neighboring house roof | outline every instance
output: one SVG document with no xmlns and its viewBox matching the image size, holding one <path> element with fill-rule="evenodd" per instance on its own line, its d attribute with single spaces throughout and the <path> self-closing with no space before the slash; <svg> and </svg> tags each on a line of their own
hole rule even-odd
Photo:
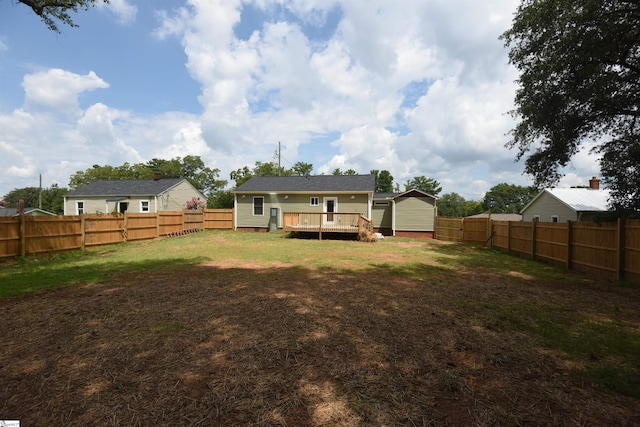
<svg viewBox="0 0 640 427">
<path fill-rule="evenodd" d="M 152 180 L 102 180 L 93 182 L 75 190 L 71 191 L 64 196 L 68 197 L 97 196 L 115 197 L 120 196 L 155 196 L 164 193 L 185 180 L 184 178 L 165 178 L 167 179 Z"/>
<path fill-rule="evenodd" d="M 24 208 L 24 215 L 32 215 L 36 214 L 47 215 L 55 216 L 55 214 L 41 209 L 35 208 Z M 19 216 L 17 208 L 6 208 L 2 207 L 0 210 L 0 217 L 8 217 Z"/>
<path fill-rule="evenodd" d="M 522 221 L 522 215 L 518 214 L 491 213 L 491 219 L 495 221 Z M 465 218 L 488 218 L 490 214 L 486 213 L 477 214 Z"/>
<path fill-rule="evenodd" d="M 241 193 L 272 192 L 276 193 L 289 192 L 299 192 L 303 193 L 314 192 L 373 192 L 375 188 L 375 179 L 374 175 L 315 175 L 313 176 L 255 176 L 233 190 L 234 193 Z"/>
<path fill-rule="evenodd" d="M 546 193 L 550 195 L 559 201 L 577 212 L 603 212 L 608 210 L 608 202 L 610 195 L 609 190 L 597 190 L 586 188 L 552 188 L 542 190 L 537 196 L 522 209 L 522 213 L 539 198 Z"/>
</svg>

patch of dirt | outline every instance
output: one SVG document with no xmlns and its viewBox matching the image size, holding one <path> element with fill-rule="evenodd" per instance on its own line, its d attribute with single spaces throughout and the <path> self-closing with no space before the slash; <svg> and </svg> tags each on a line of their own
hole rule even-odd
<svg viewBox="0 0 640 427">
<path fill-rule="evenodd" d="M 427 275 L 416 279 L 387 274 L 384 270 L 348 273 L 330 269 L 319 271 L 278 263 L 270 267 L 231 259 L 173 272 L 148 271 L 118 275 L 112 282 L 0 300 L 0 385 L 0 418 L 20 419 L 25 426 L 36 425 L 270 425 L 306 426 L 505 425 L 640 425 L 639 401 L 599 388 L 568 368 L 562 357 L 545 350 L 522 333 L 495 330 L 471 317 L 460 307 L 460 301 L 553 301 L 578 309 L 593 310 L 593 299 L 604 298 L 632 322 L 638 322 L 638 293 L 628 289 L 534 281 L 518 273 L 497 277 L 488 271 L 452 272 L 445 280 Z"/>
</svg>

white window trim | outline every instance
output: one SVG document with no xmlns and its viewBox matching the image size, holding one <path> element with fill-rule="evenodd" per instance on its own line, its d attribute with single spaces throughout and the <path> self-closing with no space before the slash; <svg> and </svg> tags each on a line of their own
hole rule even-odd
<svg viewBox="0 0 640 427">
<path fill-rule="evenodd" d="M 313 196 L 311 197 L 310 198 L 310 206 L 319 206 L 320 204 L 320 198 L 318 197 Z M 315 202 L 314 204 L 314 200 L 315 198 Z"/>
<path fill-rule="evenodd" d="M 85 213 L 85 202 L 83 201 L 76 201 L 75 206 L 76 211 L 76 215 L 81 215 Z M 82 212 L 80 212 L 79 204 L 82 204 Z"/>
<path fill-rule="evenodd" d="M 555 222 L 555 223 L 559 222 L 559 216 L 557 215 L 551 215 L 551 222 Z"/>
<path fill-rule="evenodd" d="M 150 212 L 150 201 L 146 200 L 140 200 L 140 207 L 139 212 L 144 213 L 146 213 Z M 146 204 L 146 210 L 144 210 L 144 204 Z"/>
<path fill-rule="evenodd" d="M 538 215 L 534 215 L 532 219 L 532 221 L 539 222 L 540 222 L 540 216 Z"/>
<path fill-rule="evenodd" d="M 253 197 L 252 210 L 253 216 L 264 216 L 265 208 L 264 196 L 255 196 Z M 256 214 L 256 209 L 255 203 L 256 199 L 262 199 L 262 214 Z"/>
</svg>

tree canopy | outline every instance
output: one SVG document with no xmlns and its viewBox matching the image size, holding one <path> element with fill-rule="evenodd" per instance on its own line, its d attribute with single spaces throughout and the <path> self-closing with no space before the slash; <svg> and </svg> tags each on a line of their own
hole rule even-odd
<svg viewBox="0 0 640 427">
<path fill-rule="evenodd" d="M 510 51 L 509 60 L 520 72 L 515 100 L 516 108 L 512 113 L 519 121 L 512 131 L 512 139 L 507 145 L 518 150 L 517 159 L 525 158 L 525 172 L 534 177 L 536 186 L 553 185 L 561 176 L 560 169 L 568 164 L 573 156 L 589 141 L 596 145 L 594 150 L 602 154 L 601 171 L 604 183 L 612 192 L 614 209 L 640 210 L 640 140 L 638 124 L 640 113 L 640 0 L 522 0 L 510 29 L 501 36 Z"/>
<path fill-rule="evenodd" d="M 405 185 L 405 190 L 417 189 L 434 196 L 437 196 L 442 190 L 442 188 L 437 180 L 423 176 L 417 176 L 412 179 L 407 181 Z"/>
<path fill-rule="evenodd" d="M 369 172 L 375 176 L 375 192 L 382 193 L 392 193 L 394 190 L 393 183 L 394 179 L 390 172 L 386 170 L 378 171 L 380 170 L 372 170 Z"/>
<path fill-rule="evenodd" d="M 480 201 L 469 201 L 459 194 L 454 192 L 445 194 L 438 199 L 437 204 L 437 208 L 438 216 L 447 217 L 462 217 L 474 215 L 483 212 L 484 210 Z"/>
<path fill-rule="evenodd" d="M 56 22 L 61 22 L 72 27 L 77 27 L 71 17 L 70 12 L 77 13 L 79 9 L 86 10 L 100 2 L 109 3 L 109 0 L 17 0 L 18 2 L 30 7 L 32 11 L 38 15 L 49 29 L 56 32 L 60 32 Z"/>
<path fill-rule="evenodd" d="M 485 195 L 483 199 L 482 204 L 484 210 L 490 210 L 494 213 L 509 213 L 518 214 L 539 192 L 538 188 L 521 186 L 505 183 L 501 183 L 491 188 Z"/>
<path fill-rule="evenodd" d="M 19 200 L 24 200 L 25 208 L 38 208 L 41 200 L 42 209 L 52 213 L 62 215 L 64 212 L 64 196 L 69 190 L 65 188 L 60 188 L 57 184 L 53 184 L 50 188 L 42 188 L 42 192 L 38 187 L 26 187 L 12 190 L 4 196 L 4 205 L 7 207 L 17 207 Z"/>
<path fill-rule="evenodd" d="M 237 187 L 247 181 L 254 176 L 290 176 L 294 175 L 299 176 L 310 176 L 313 170 L 313 166 L 311 163 L 297 162 L 289 169 L 280 166 L 275 162 L 264 162 L 256 161 L 254 166 L 251 170 L 247 165 L 230 173 L 230 178 L 235 181 Z"/>
<path fill-rule="evenodd" d="M 84 171 L 78 171 L 71 176 L 69 185 L 73 190 L 95 181 L 102 180 L 152 179 L 155 172 L 159 172 L 163 178 L 185 178 L 207 197 L 226 186 L 227 180 L 219 180 L 219 169 L 212 169 L 206 166 L 199 156 L 189 156 L 183 158 L 177 157 L 170 160 L 158 159 L 153 159 L 144 164 L 140 163 L 132 165 L 128 163 L 115 167 L 108 165 L 104 166 L 96 165 Z"/>
</svg>

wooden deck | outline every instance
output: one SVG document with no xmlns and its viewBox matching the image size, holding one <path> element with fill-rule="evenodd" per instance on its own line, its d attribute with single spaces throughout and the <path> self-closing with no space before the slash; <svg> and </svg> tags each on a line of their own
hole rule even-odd
<svg viewBox="0 0 640 427">
<path fill-rule="evenodd" d="M 358 235 L 364 234 L 368 236 L 372 233 L 372 225 L 371 220 L 358 213 L 331 213 L 327 212 L 317 213 L 287 212 L 283 212 L 283 234 L 288 231 L 291 232 L 310 232 L 319 233 L 319 239 L 322 240 L 322 233 L 352 233 Z"/>
</svg>

